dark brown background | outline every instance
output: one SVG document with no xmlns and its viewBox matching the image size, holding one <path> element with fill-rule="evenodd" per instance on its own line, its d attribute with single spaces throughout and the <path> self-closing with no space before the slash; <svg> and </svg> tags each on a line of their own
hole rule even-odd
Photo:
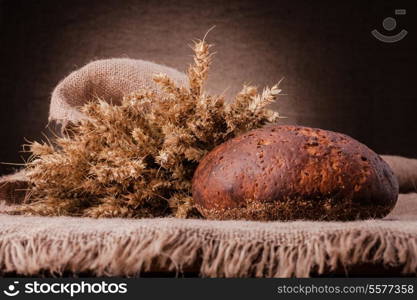
<svg viewBox="0 0 417 300">
<path fill-rule="evenodd" d="M 276 106 L 282 114 L 288 117 L 284 122 L 318 127 L 344 132 L 363 142 L 379 153 L 396 154 L 417 157 L 416 43 L 417 1 L 336 1 L 299 1 L 144 1 L 48 0 L 38 1 L 0 0 L 0 97 L 1 101 L 0 120 L 0 162 L 21 162 L 21 146 L 25 138 L 32 140 L 41 138 L 41 132 L 46 132 L 47 116 L 50 95 L 53 88 L 64 76 L 94 59 L 112 57 L 129 57 L 150 60 L 184 70 L 191 61 L 191 52 L 188 45 L 192 39 L 201 37 L 213 25 L 218 26 L 209 35 L 208 40 L 216 44 L 217 55 L 212 70 L 209 87 L 213 91 L 231 95 L 240 89 L 241 83 L 248 82 L 261 86 L 270 85 L 285 77 L 282 87 L 287 95 L 281 98 Z M 392 16 L 395 8 L 407 8 L 407 16 L 396 16 L 398 24 L 396 32 L 403 28 L 410 32 L 403 41 L 393 44 L 380 43 L 369 34 L 375 27 L 383 33 L 382 21 L 385 17 Z M 11 172 L 11 166 L 2 165 L 0 173 Z"/>
</svg>

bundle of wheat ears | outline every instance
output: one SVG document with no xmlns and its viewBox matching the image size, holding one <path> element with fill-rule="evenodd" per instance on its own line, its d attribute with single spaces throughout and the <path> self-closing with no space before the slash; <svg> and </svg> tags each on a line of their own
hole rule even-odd
<svg viewBox="0 0 417 300">
<path fill-rule="evenodd" d="M 191 179 L 200 160 L 212 149 L 225 141 L 249 130 L 260 127 L 269 122 L 275 122 L 279 117 L 278 113 L 265 108 L 281 93 L 277 85 L 264 89 L 260 95 L 255 87 L 245 86 L 232 102 L 227 103 L 222 96 L 212 96 L 205 93 L 203 88 L 212 59 L 211 46 L 203 40 L 194 42 L 194 62 L 188 70 L 189 87 L 176 86 L 173 80 L 162 74 L 155 75 L 154 80 L 160 87 L 161 93 L 156 93 L 151 90 L 141 90 L 132 95 L 126 95 L 120 105 L 113 105 L 101 100 L 93 100 L 80 109 L 88 117 L 67 129 L 64 137 L 58 137 L 52 142 L 34 142 L 29 145 L 32 155 L 26 166 L 30 187 L 26 203 L 19 207 L 15 213 L 55 216 L 60 215 L 99 217 L 158 217 L 163 216 L 190 217 L 197 216 L 193 203 L 191 192 Z"/>
</svg>

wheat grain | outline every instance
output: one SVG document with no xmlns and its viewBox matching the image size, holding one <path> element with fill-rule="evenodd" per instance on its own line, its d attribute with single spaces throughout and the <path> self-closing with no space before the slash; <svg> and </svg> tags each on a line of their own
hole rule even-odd
<svg viewBox="0 0 417 300">
<path fill-rule="evenodd" d="M 46 215 L 70 215 L 96 217 L 150 217 L 171 215 L 184 218 L 198 215 L 193 207 L 191 193 L 191 181 L 194 171 L 202 157 L 216 146 L 248 130 L 260 127 L 269 122 L 276 122 L 278 114 L 266 108 L 280 93 L 278 86 L 266 89 L 259 96 L 255 87 L 245 86 L 231 104 L 226 104 L 222 96 L 205 95 L 204 86 L 212 59 L 211 47 L 204 39 L 194 43 L 194 64 L 188 68 L 189 88 L 176 86 L 173 80 L 163 74 L 156 74 L 154 80 L 161 88 L 161 93 L 156 93 L 150 90 L 141 90 L 134 94 L 125 96 L 121 105 L 117 106 L 101 100 L 94 100 L 82 107 L 83 113 L 88 117 L 70 128 L 65 137 L 55 139 L 54 145 L 35 142 L 31 144 L 32 159 L 26 164 L 27 174 L 31 184 L 29 203 L 18 208 L 14 213 Z"/>
</svg>

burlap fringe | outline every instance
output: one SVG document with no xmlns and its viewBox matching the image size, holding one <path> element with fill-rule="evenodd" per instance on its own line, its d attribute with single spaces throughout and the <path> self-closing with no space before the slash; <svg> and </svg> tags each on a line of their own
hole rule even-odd
<svg viewBox="0 0 417 300">
<path fill-rule="evenodd" d="M 35 275 L 45 270 L 58 276 L 67 271 L 76 273 L 90 272 L 98 276 L 139 276 L 141 272 L 159 269 L 180 272 L 196 265 L 202 277 L 308 277 L 311 271 L 321 274 L 341 266 L 347 267 L 362 263 L 369 263 L 392 267 L 401 267 L 404 274 L 417 273 L 417 236 L 401 234 L 387 234 L 386 230 L 378 233 L 356 229 L 343 232 L 321 234 L 311 240 L 304 241 L 298 245 L 288 246 L 271 242 L 228 240 L 209 239 L 211 237 L 191 236 L 182 231 L 178 231 L 174 234 L 160 233 L 151 234 L 144 237 L 136 236 L 119 237 L 112 242 L 97 243 L 100 236 L 89 237 L 76 235 L 60 239 L 50 239 L 46 236 L 29 235 L 24 239 L 2 239 L 0 243 L 0 258 L 2 272 L 13 272 L 26 275 Z"/>
</svg>

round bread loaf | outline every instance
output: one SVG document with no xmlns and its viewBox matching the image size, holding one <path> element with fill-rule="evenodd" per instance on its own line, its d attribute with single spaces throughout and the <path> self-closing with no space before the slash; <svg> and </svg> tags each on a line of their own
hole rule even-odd
<svg viewBox="0 0 417 300">
<path fill-rule="evenodd" d="M 319 220 L 350 220 L 385 217 L 395 205 L 398 195 L 398 183 L 389 166 L 374 152 L 364 145 L 344 134 L 319 129 L 296 126 L 269 126 L 254 130 L 233 139 L 215 148 L 201 161 L 194 175 L 192 191 L 195 204 L 202 215 L 209 219 L 286 220 L 302 219 Z"/>
</svg>

